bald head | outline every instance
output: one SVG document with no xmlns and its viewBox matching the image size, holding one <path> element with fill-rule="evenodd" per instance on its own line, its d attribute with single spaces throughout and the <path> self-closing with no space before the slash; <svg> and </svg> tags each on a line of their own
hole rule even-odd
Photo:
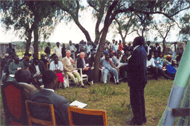
<svg viewBox="0 0 190 126">
<path fill-rule="evenodd" d="M 66 55 L 69 59 L 71 55 L 71 51 L 69 50 L 66 51 Z"/>
</svg>

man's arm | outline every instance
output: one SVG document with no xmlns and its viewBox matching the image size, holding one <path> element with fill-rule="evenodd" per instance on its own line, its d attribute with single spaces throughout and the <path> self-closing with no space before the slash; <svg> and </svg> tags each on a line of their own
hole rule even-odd
<svg viewBox="0 0 190 126">
<path fill-rule="evenodd" d="M 140 62 L 143 62 L 141 61 L 140 60 L 140 52 L 137 50 L 135 50 L 132 55 L 130 59 L 129 60 L 128 66 L 127 64 L 126 67 L 127 71 L 135 71 L 139 70 L 139 66 Z"/>
<path fill-rule="evenodd" d="M 109 61 L 111 66 L 114 68 L 113 62 L 110 60 Z"/>
<path fill-rule="evenodd" d="M 64 59 L 66 58 L 62 59 L 62 64 L 63 62 L 64 69 L 66 72 L 70 72 L 69 68 L 67 68 L 66 59 Z"/>
</svg>

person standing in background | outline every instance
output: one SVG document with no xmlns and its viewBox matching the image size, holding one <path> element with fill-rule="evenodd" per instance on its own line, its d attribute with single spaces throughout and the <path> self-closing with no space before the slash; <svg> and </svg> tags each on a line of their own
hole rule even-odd
<svg viewBox="0 0 190 126">
<path fill-rule="evenodd" d="M 63 62 L 62 61 L 62 50 L 60 46 L 60 43 L 58 41 L 56 44 L 56 47 L 54 47 L 53 52 L 54 53 L 58 56 L 59 61 Z"/>
<path fill-rule="evenodd" d="M 146 49 L 147 56 L 152 57 L 153 48 L 150 44 L 150 41 L 147 41 L 147 46 L 145 46 L 145 51 Z"/>
<path fill-rule="evenodd" d="M 33 45 L 30 45 L 30 47 L 31 55 L 34 56 L 34 49 Z"/>
<path fill-rule="evenodd" d="M 158 53 L 159 58 L 161 54 L 161 48 L 158 42 L 157 44 L 156 42 L 154 50 L 154 54 L 157 53 Z"/>
<path fill-rule="evenodd" d="M 70 50 L 71 52 L 71 54 L 75 62 L 75 55 L 76 49 L 74 45 L 70 39 L 69 44 L 67 48 L 67 50 Z"/>
<path fill-rule="evenodd" d="M 9 47 L 6 49 L 6 53 L 8 53 L 10 58 L 14 58 L 13 57 L 15 54 L 15 49 L 13 48 L 11 43 L 9 43 Z"/>
<path fill-rule="evenodd" d="M 174 60 L 176 56 L 177 48 L 177 42 L 175 42 L 171 45 L 170 49 L 172 50 L 172 60 Z"/>
<path fill-rule="evenodd" d="M 62 58 L 66 56 L 65 45 L 63 42 L 62 49 Z"/>
<path fill-rule="evenodd" d="M 46 47 L 44 52 L 45 52 L 48 58 L 50 57 L 51 50 L 50 47 L 50 43 L 48 41 L 47 47 Z"/>
</svg>

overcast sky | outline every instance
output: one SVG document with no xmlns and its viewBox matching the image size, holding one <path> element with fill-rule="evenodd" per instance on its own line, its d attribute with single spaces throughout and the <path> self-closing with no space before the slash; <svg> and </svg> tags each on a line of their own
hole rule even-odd
<svg viewBox="0 0 190 126">
<path fill-rule="evenodd" d="M 77 43 L 82 39 L 86 41 L 86 39 L 84 35 L 80 30 L 75 24 L 74 22 L 71 22 L 67 24 L 63 21 L 61 21 L 56 27 L 54 32 L 52 33 L 51 37 L 47 40 L 45 41 L 50 42 L 55 42 L 68 43 L 70 39 L 71 40 L 75 43 Z M 81 17 L 80 18 L 81 24 L 86 28 L 90 35 L 92 40 L 94 41 L 95 35 L 95 26 L 96 20 L 94 19 L 93 18 L 90 10 L 86 10 L 80 13 Z M 12 30 L 5 32 L 5 29 L 2 27 L 0 27 L 0 43 L 3 42 L 21 41 L 25 41 L 20 39 L 18 39 L 20 38 L 16 36 L 14 31 Z M 175 29 L 171 30 L 170 34 L 167 38 L 166 41 L 179 41 L 178 32 L 179 32 L 179 28 L 175 27 Z M 111 26 L 109 29 L 109 32 L 107 36 L 107 40 L 111 41 L 113 38 L 117 40 L 120 40 L 121 38 L 119 34 L 118 35 L 114 35 L 115 29 L 114 30 Z M 148 31 L 148 35 L 149 37 L 145 39 L 148 40 L 153 41 L 156 36 L 157 36 L 157 32 L 153 30 Z M 138 36 L 135 32 L 134 34 L 130 34 L 126 39 L 126 42 L 133 41 L 133 39 L 137 36 Z M 157 15 L 155 15 L 156 20 L 162 20 L 162 17 Z M 161 37 L 160 39 L 159 37 L 157 41 L 162 41 Z"/>
</svg>

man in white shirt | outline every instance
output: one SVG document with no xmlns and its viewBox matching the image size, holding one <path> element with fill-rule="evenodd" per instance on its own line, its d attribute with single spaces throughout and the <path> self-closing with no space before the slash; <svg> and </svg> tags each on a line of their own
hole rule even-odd
<svg viewBox="0 0 190 126">
<path fill-rule="evenodd" d="M 91 49 L 93 48 L 90 42 L 88 42 L 86 48 L 87 48 L 86 52 L 87 54 L 91 54 Z"/>
<path fill-rule="evenodd" d="M 149 55 L 148 57 L 147 64 L 147 69 L 149 72 L 150 70 L 152 74 L 153 72 L 155 80 L 157 80 L 159 75 L 160 75 L 167 79 L 171 79 L 172 81 L 172 78 L 167 75 L 161 68 L 156 67 L 155 63 L 153 58 Z"/>
<path fill-rule="evenodd" d="M 60 87 L 61 84 L 63 89 L 64 87 L 63 82 L 64 84 L 64 79 L 62 74 L 63 70 L 63 65 L 61 61 L 58 61 L 58 57 L 56 55 L 54 58 L 54 62 L 53 60 L 50 64 L 50 70 L 54 71 L 55 72 L 57 76 L 57 80 L 58 84 L 57 83 L 57 88 L 61 88 Z"/>
<path fill-rule="evenodd" d="M 170 48 L 172 53 L 172 60 L 174 60 L 176 55 L 177 49 L 177 42 L 174 42 L 171 46 Z"/>
<path fill-rule="evenodd" d="M 56 44 L 56 47 L 54 47 L 53 52 L 54 53 L 58 56 L 59 61 L 62 61 L 62 48 L 60 47 L 60 43 L 58 41 Z"/>
<path fill-rule="evenodd" d="M 30 49 L 32 57 L 34 54 L 34 49 L 33 45 L 30 45 Z"/>
</svg>

